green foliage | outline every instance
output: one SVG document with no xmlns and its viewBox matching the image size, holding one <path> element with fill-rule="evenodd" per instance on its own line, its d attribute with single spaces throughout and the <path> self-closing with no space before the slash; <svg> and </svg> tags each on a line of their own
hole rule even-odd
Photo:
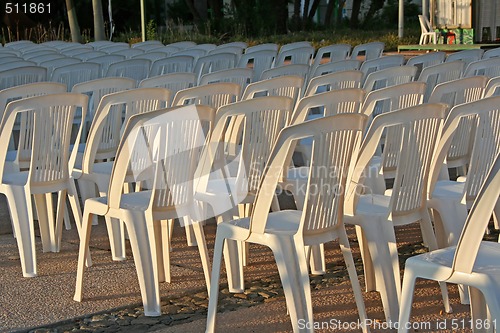
<svg viewBox="0 0 500 333">
<path fill-rule="evenodd" d="M 174 2 L 167 4 L 167 15 L 170 21 L 177 22 L 192 23 L 193 21 L 193 16 L 184 0 L 178 0 Z"/>
<path fill-rule="evenodd" d="M 387 0 L 387 2 L 383 8 L 372 18 L 363 22 L 363 28 L 380 29 L 396 29 L 398 25 L 399 9 L 399 0 Z M 418 20 L 418 16 L 420 13 L 419 7 L 414 3 L 410 0 L 404 0 L 404 16 L 405 24 L 412 26 L 419 26 Z"/>
<path fill-rule="evenodd" d="M 146 40 L 157 40 L 157 26 L 155 21 L 154 20 L 150 20 L 147 25 L 146 28 Z"/>
</svg>

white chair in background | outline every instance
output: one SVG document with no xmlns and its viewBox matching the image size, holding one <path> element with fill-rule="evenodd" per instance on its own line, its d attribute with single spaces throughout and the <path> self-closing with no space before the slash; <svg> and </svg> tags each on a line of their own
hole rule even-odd
<svg viewBox="0 0 500 333">
<path fill-rule="evenodd" d="M 315 71 L 317 67 L 323 64 L 330 63 L 336 61 L 348 59 L 351 50 L 351 46 L 347 44 L 333 44 L 331 45 L 323 46 L 317 51 L 312 64 L 311 65 L 311 73 Z"/>
<path fill-rule="evenodd" d="M 406 61 L 406 65 L 412 66 L 416 66 L 418 69 L 416 77 L 418 77 L 423 69 L 427 67 L 443 63 L 446 57 L 446 53 L 441 51 L 437 51 L 435 52 L 431 52 L 416 56 L 412 57 Z"/>
<path fill-rule="evenodd" d="M 349 71 L 344 71 L 331 73 L 315 77 L 310 80 L 304 92 L 304 96 L 309 96 L 317 93 L 326 91 L 342 89 L 351 88 L 360 88 L 362 80 L 363 74 L 361 71 L 355 70 L 351 70 Z"/>
<path fill-rule="evenodd" d="M 199 58 L 196 63 L 193 71 L 197 78 L 198 83 L 202 75 L 222 70 L 231 69 L 236 67 L 237 61 L 237 56 L 233 53 L 223 52 L 225 53 L 218 53 L 206 55 Z"/>
<path fill-rule="evenodd" d="M 403 55 L 391 55 L 387 56 L 382 56 L 378 58 L 364 61 L 361 65 L 360 69 L 364 74 L 364 80 L 371 73 L 384 69 L 394 67 L 402 66 L 405 60 Z"/>
<path fill-rule="evenodd" d="M 238 101 L 241 94 L 240 85 L 235 83 L 227 82 L 221 82 L 206 85 L 193 87 L 178 91 L 175 95 L 172 104 L 174 106 L 179 106 L 191 104 L 198 104 L 207 105 L 217 110 L 220 107 Z"/>
<path fill-rule="evenodd" d="M 122 61 L 110 64 L 106 73 L 106 77 L 127 77 L 136 80 L 137 83 L 148 77 L 150 72 L 151 61 L 144 59 L 128 59 Z"/>
<path fill-rule="evenodd" d="M 325 187 L 343 189 L 348 178 L 351 159 L 356 156 L 364 125 L 364 116 L 351 114 L 336 116 L 288 127 L 281 132 L 267 162 L 268 166 L 263 174 L 260 188 L 256 189 L 254 208 L 250 216 L 241 219 L 222 221 L 217 228 L 206 332 L 214 332 L 216 328 L 216 315 L 222 252 L 225 245 L 236 240 L 264 245 L 270 247 L 275 257 L 283 287 L 288 311 L 294 332 L 304 331 L 311 332 L 315 330 L 310 326 L 304 330 L 299 328 L 300 320 L 313 323 L 313 313 L 307 262 L 310 253 L 305 251 L 305 246 L 311 246 L 338 239 L 346 262 L 361 322 L 366 323 L 366 312 L 349 245 L 342 219 L 343 196 L 334 191 L 324 191 Z M 287 210 L 269 213 L 279 179 L 286 162 L 290 147 L 296 139 L 312 138 L 314 145 L 313 162 L 312 166 L 317 172 L 311 171 L 309 175 L 307 199 L 303 211 Z M 321 170 L 338 170 L 334 177 L 321 177 Z M 240 113 L 250 114 L 254 110 L 243 109 Z M 362 325 L 363 333 L 369 330 L 366 325 Z M 325 209 L 315 209 L 321 206 Z"/>
<path fill-rule="evenodd" d="M 43 62 L 39 64 L 40 67 L 44 67 L 47 68 L 47 78 L 50 79 L 55 68 L 69 65 L 82 63 L 83 62 L 79 59 L 67 57 L 65 58 L 57 58 L 46 61 Z"/>
<path fill-rule="evenodd" d="M 166 58 L 154 61 L 151 67 L 150 73 L 150 77 L 166 74 L 175 73 L 186 73 L 193 72 L 194 68 L 194 57 L 189 55 L 180 55 L 176 56 L 170 56 Z"/>
<path fill-rule="evenodd" d="M 132 44 L 131 47 L 131 48 L 135 48 L 145 50 L 149 50 L 151 46 L 152 47 L 162 47 L 164 46 L 162 42 L 157 40 L 146 40 L 148 41 L 144 41 Z"/>
<path fill-rule="evenodd" d="M 72 90 L 74 85 L 80 83 L 88 81 L 94 80 L 100 77 L 101 68 L 99 64 L 90 62 L 86 62 L 84 63 L 80 63 L 58 67 L 54 69 L 51 77 L 51 81 L 63 83 L 67 86 L 69 92 Z"/>
<path fill-rule="evenodd" d="M 199 49 L 189 48 L 188 49 L 184 49 L 179 51 L 172 54 L 172 56 L 177 56 L 181 55 L 185 56 L 189 56 L 193 57 L 194 60 L 193 61 L 195 65 L 197 61 L 200 57 L 207 55 L 207 51 L 203 49 Z"/>
<path fill-rule="evenodd" d="M 424 102 L 427 102 L 435 86 L 441 83 L 447 82 L 453 80 L 460 79 L 462 75 L 465 63 L 461 61 L 453 61 L 427 67 L 422 70 L 418 78 L 418 81 L 425 82 L 427 86 L 425 95 L 424 96 Z"/>
<path fill-rule="evenodd" d="M 139 54 L 135 56 L 131 57 L 134 59 L 145 59 L 149 60 L 153 63 L 154 61 L 167 58 L 167 56 L 165 53 L 161 52 L 149 52 L 147 53 Z"/>
<path fill-rule="evenodd" d="M 32 66 L 37 66 L 37 63 L 33 61 L 29 61 L 23 60 L 21 58 L 21 60 L 13 62 L 9 62 L 0 64 L 0 72 L 1 72 L 18 68 Z"/>
<path fill-rule="evenodd" d="M 488 97 L 495 96 L 500 94 L 500 77 L 495 77 L 497 78 L 493 78 L 488 81 L 484 89 L 483 97 Z"/>
<path fill-rule="evenodd" d="M 247 52 L 242 55 L 239 60 L 237 67 L 242 68 L 252 68 L 254 73 L 253 78 L 253 82 L 260 80 L 263 71 L 271 68 L 274 61 L 278 53 L 274 50 L 266 50 L 264 49 L 259 51 Z"/>
<path fill-rule="evenodd" d="M 310 66 L 313 60 L 315 51 L 314 47 L 310 46 L 302 46 L 304 47 L 299 47 L 283 50 L 279 52 L 274 63 L 273 67 L 277 67 L 290 64 L 304 64 Z"/>
<path fill-rule="evenodd" d="M 355 46 L 352 50 L 350 55 L 350 59 L 358 59 L 360 56 L 364 61 L 378 58 L 382 56 L 384 50 L 385 44 L 382 42 L 368 42 L 370 43 L 359 44 Z"/>
<path fill-rule="evenodd" d="M 360 60 L 347 59 L 343 60 L 334 61 L 329 63 L 322 64 L 317 67 L 313 70 L 311 69 L 310 76 L 309 74 L 310 79 L 318 76 L 336 72 L 344 71 L 359 70 L 362 63 Z"/>
<path fill-rule="evenodd" d="M 362 86 L 367 93 L 378 89 L 400 84 L 414 81 L 417 70 L 416 66 L 398 66 L 379 70 L 375 72 L 370 73 L 366 78 Z"/>
<path fill-rule="evenodd" d="M 186 49 L 188 49 L 194 46 L 196 46 L 196 43 L 192 41 L 179 41 L 181 42 L 176 42 L 165 45 L 168 46 L 175 47 L 181 50 Z"/>
<path fill-rule="evenodd" d="M 418 15 L 421 31 L 421 35 L 420 37 L 419 44 L 422 45 L 432 42 L 433 44 L 437 44 L 438 33 L 433 30 L 426 16 L 422 15 Z"/>
<path fill-rule="evenodd" d="M 290 76 L 290 75 L 302 77 L 306 81 L 310 70 L 310 66 L 306 64 L 289 64 L 271 68 L 263 71 L 261 75 L 260 80 L 264 80 L 277 77 L 284 76 Z"/>
<path fill-rule="evenodd" d="M 464 69 L 463 77 L 468 77 L 472 76 L 481 75 L 491 78 L 500 76 L 500 58 L 494 57 L 495 58 L 483 59 L 472 62 Z"/>
<path fill-rule="evenodd" d="M 121 55 L 125 56 L 126 59 L 129 59 L 134 58 L 139 55 L 143 55 L 144 53 L 144 51 L 138 48 L 132 48 L 128 49 L 125 49 L 110 53 L 116 55 Z"/>
<path fill-rule="evenodd" d="M 261 43 L 263 44 L 259 44 L 252 46 L 247 47 L 245 51 L 246 54 L 251 53 L 263 51 L 273 51 L 276 55 L 280 47 L 277 44 L 273 43 Z"/>
<path fill-rule="evenodd" d="M 500 158 L 498 154 L 493 160 L 489 169 L 484 178 L 483 184 L 479 189 L 475 200 L 472 205 L 456 245 L 412 257 L 406 261 L 404 275 L 399 320 L 399 333 L 404 333 L 408 332 L 415 283 L 417 278 L 427 279 L 444 282 L 464 284 L 469 287 L 471 298 L 471 323 L 481 323 L 481 327 L 475 327 L 474 331 L 492 332 L 499 330 L 495 327 L 500 319 L 500 284 L 498 272 L 500 270 L 498 258 L 500 254 L 500 243 L 482 241 L 483 236 L 494 207 L 500 194 Z M 466 320 L 457 318 L 457 321 Z"/>
<path fill-rule="evenodd" d="M 47 69 L 43 67 L 35 66 L 23 66 L 21 67 L 0 71 L 0 90 L 25 84 L 38 82 L 42 82 L 47 80 Z"/>
<path fill-rule="evenodd" d="M 233 68 L 231 69 L 223 70 L 205 74 L 200 78 L 199 85 L 202 86 L 208 84 L 220 82 L 231 82 L 239 84 L 241 88 L 241 92 L 243 92 L 248 84 L 252 81 L 253 75 L 253 70 L 249 68 Z"/>
<path fill-rule="evenodd" d="M 296 42 L 293 42 L 285 44 L 282 45 L 279 49 L 279 53 L 284 52 L 286 52 L 290 50 L 304 47 L 308 47 L 312 46 L 310 42 L 308 41 L 300 41 Z"/>
<path fill-rule="evenodd" d="M 481 60 L 483 55 L 484 51 L 483 49 L 468 49 L 470 50 L 465 50 L 454 52 L 450 54 L 446 57 L 445 62 L 457 61 L 458 60 L 462 61 L 465 63 L 465 67 L 470 63 L 476 61 Z"/>
<path fill-rule="evenodd" d="M 125 50 L 129 50 L 130 48 L 130 46 L 126 43 L 113 43 L 112 45 L 100 48 L 98 49 L 101 51 L 105 52 L 109 54 L 113 54 L 113 53 Z"/>
<path fill-rule="evenodd" d="M 119 62 L 125 60 L 125 57 L 121 55 L 107 55 L 99 56 L 90 58 L 85 61 L 101 64 L 101 77 L 105 77 L 109 67 L 111 64 Z"/>
<path fill-rule="evenodd" d="M 495 47 L 495 48 L 487 50 L 483 53 L 482 59 L 487 59 L 491 58 L 498 57 L 500 56 L 500 47 Z"/>
<path fill-rule="evenodd" d="M 284 96 L 292 98 L 295 103 L 301 95 L 304 83 L 304 78 L 297 76 L 280 76 L 277 77 L 252 83 L 248 85 L 242 95 L 242 100 L 263 96 Z"/>
<path fill-rule="evenodd" d="M 151 77 L 143 80 L 139 83 L 138 87 L 141 88 L 156 87 L 160 87 L 167 88 L 171 93 L 171 100 L 168 105 L 172 105 L 173 99 L 178 91 L 190 88 L 196 86 L 196 77 L 194 73 L 190 72 L 180 72 L 178 73 L 173 73 L 160 75 Z"/>
</svg>

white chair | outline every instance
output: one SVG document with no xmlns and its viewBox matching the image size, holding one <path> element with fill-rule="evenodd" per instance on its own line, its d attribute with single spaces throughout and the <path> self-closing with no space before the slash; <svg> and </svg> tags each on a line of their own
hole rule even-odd
<svg viewBox="0 0 500 333">
<path fill-rule="evenodd" d="M 375 72 L 370 73 L 366 78 L 362 86 L 367 93 L 378 89 L 391 86 L 414 81 L 417 70 L 416 66 L 398 66 L 379 70 Z"/>
<path fill-rule="evenodd" d="M 209 73 L 228 69 L 235 68 L 237 63 L 237 56 L 232 53 L 225 52 L 223 53 L 219 53 L 211 54 L 204 56 L 200 57 L 197 61 L 193 71 L 197 77 L 198 82 L 202 75 Z"/>
<path fill-rule="evenodd" d="M 498 154 L 492 161 L 489 171 L 485 176 L 460 235 L 457 245 L 411 257 L 406 261 L 404 275 L 399 321 L 399 333 L 404 333 L 408 332 L 415 282 L 417 278 L 453 283 L 462 283 L 468 286 L 471 294 L 471 323 L 475 332 L 493 332 L 498 330 L 497 326 L 500 319 L 500 282 L 498 272 L 500 270 L 498 258 L 500 254 L 500 243 L 482 241 L 483 236 L 494 207 L 500 194 L 500 158 Z M 463 319 L 457 318 L 458 323 Z M 481 326 L 474 325 L 479 322 Z M 464 321 L 469 323 L 468 319 Z"/>
<path fill-rule="evenodd" d="M 419 21 L 420 22 L 421 34 L 419 42 L 420 45 L 423 45 L 432 42 L 433 44 L 437 44 L 437 39 L 438 37 L 437 32 L 434 31 L 431 26 L 426 16 L 422 15 L 418 15 Z"/>
<path fill-rule="evenodd" d="M 36 62 L 39 65 L 44 62 L 51 60 L 58 59 L 63 59 L 68 58 L 64 55 L 60 54 L 46 54 L 48 55 L 41 56 L 31 60 L 32 61 Z"/>
<path fill-rule="evenodd" d="M 189 88 L 178 91 L 175 95 L 172 104 L 174 106 L 178 106 L 192 104 L 201 104 L 211 106 L 217 110 L 220 107 L 238 101 L 241 92 L 239 84 L 228 82 L 222 82 Z"/>
<path fill-rule="evenodd" d="M 91 50 L 86 52 L 85 52 L 74 55 L 73 57 L 77 58 L 83 61 L 86 61 L 92 58 L 97 58 L 95 57 L 104 56 L 108 54 L 106 53 L 101 51 Z"/>
<path fill-rule="evenodd" d="M 280 47 L 277 44 L 273 43 L 261 43 L 263 44 L 259 44 L 247 47 L 245 51 L 245 55 L 246 54 L 263 51 L 273 51 L 276 55 Z"/>
<path fill-rule="evenodd" d="M 137 83 L 149 76 L 151 64 L 151 61 L 144 59 L 128 59 L 122 61 L 110 64 L 106 73 L 106 77 L 127 77 L 136 80 Z"/>
<path fill-rule="evenodd" d="M 220 269 L 223 246 L 231 241 L 244 241 L 264 245 L 270 247 L 275 257 L 283 287 L 288 311 L 294 332 L 315 331 L 311 326 L 304 329 L 299 328 L 299 322 L 313 323 L 312 303 L 307 265 L 307 259 L 310 254 L 305 250 L 305 246 L 310 246 L 333 240 L 338 239 L 346 262 L 361 322 L 365 324 L 366 316 L 363 300 L 342 218 L 343 196 L 336 191 L 325 189 L 343 189 L 349 174 L 351 159 L 355 157 L 364 126 L 364 116 L 351 114 L 330 117 L 286 128 L 281 132 L 267 163 L 267 167 L 262 177 L 261 186 L 257 190 L 254 208 L 250 216 L 242 219 L 223 221 L 217 228 L 206 332 L 215 332 Z M 319 172 L 310 171 L 307 189 L 307 199 L 303 211 L 287 210 L 269 213 L 272 200 L 291 145 L 295 140 L 310 137 L 315 142 L 312 167 Z M 339 171 L 334 177 L 320 177 L 323 169 Z M 363 333 L 368 331 L 367 325 L 363 325 Z"/>
<path fill-rule="evenodd" d="M 455 52 L 450 54 L 446 57 L 445 62 L 448 62 L 455 61 L 459 60 L 464 62 L 466 67 L 469 63 L 476 61 L 481 60 L 482 56 L 483 56 L 484 50 L 482 49 L 471 49 L 467 50 L 464 50 Z"/>
<path fill-rule="evenodd" d="M 84 63 L 80 63 L 58 67 L 54 69 L 51 77 L 51 81 L 56 82 L 64 83 L 68 87 L 68 91 L 71 91 L 74 85 L 80 83 L 97 79 L 100 75 L 101 69 L 99 64 L 90 62 L 86 62 Z"/>
<path fill-rule="evenodd" d="M 189 56 L 193 57 L 194 60 L 193 61 L 195 65 L 197 61 L 200 57 L 207 55 L 207 51 L 203 49 L 199 49 L 189 48 L 187 49 L 181 50 L 172 54 L 172 56 L 177 56 L 181 55 L 185 56 Z"/>
<path fill-rule="evenodd" d="M 165 46 L 175 47 L 181 50 L 190 48 L 197 45 L 195 44 L 197 43 L 190 41 L 179 41 L 181 42 L 177 42 L 171 43 Z"/>
<path fill-rule="evenodd" d="M 336 72 L 344 71 L 359 70 L 362 63 L 360 60 L 347 59 L 343 60 L 334 61 L 329 63 L 322 64 L 317 67 L 313 70 L 311 69 L 310 79 L 318 76 Z"/>
<path fill-rule="evenodd" d="M 88 59 L 86 61 L 100 64 L 101 68 L 101 77 L 105 77 L 109 67 L 111 64 L 119 62 L 125 60 L 125 57 L 121 55 L 111 55 L 107 55 L 99 56 Z"/>
<path fill-rule="evenodd" d="M 121 55 L 125 56 L 126 59 L 131 59 L 136 57 L 134 56 L 143 55 L 144 53 L 144 51 L 138 48 L 129 49 L 125 49 L 110 53 L 116 55 Z"/>
<path fill-rule="evenodd" d="M 424 96 L 424 102 L 427 102 L 433 90 L 436 85 L 441 83 L 446 82 L 453 80 L 460 79 L 462 75 L 465 63 L 461 61 L 453 61 L 427 67 L 422 70 L 418 78 L 418 81 L 425 82 L 427 85 L 426 92 Z"/>
<path fill-rule="evenodd" d="M 446 53 L 441 51 L 437 51 L 435 52 L 431 52 L 416 56 L 412 57 L 406 61 L 406 65 L 412 66 L 416 66 L 418 69 L 416 77 L 418 77 L 423 69 L 427 67 L 443 63 L 446 57 Z"/>
<path fill-rule="evenodd" d="M 293 42 L 285 44 L 282 45 L 279 49 L 279 53 L 284 52 L 286 52 L 290 50 L 304 47 L 308 47 L 312 46 L 310 42 L 308 41 L 300 41 L 296 42 Z"/>
<path fill-rule="evenodd" d="M 403 55 L 390 55 L 388 56 L 382 56 L 378 58 L 364 61 L 361 65 L 360 69 L 364 74 L 365 79 L 370 73 L 378 71 L 384 69 L 394 67 L 402 66 L 405 60 Z"/>
<path fill-rule="evenodd" d="M 495 48 L 487 50 L 483 53 L 482 59 L 487 59 L 491 58 L 498 57 L 500 56 L 500 48 L 498 47 Z"/>
<path fill-rule="evenodd" d="M 277 77 L 252 83 L 248 85 L 242 95 L 242 100 L 263 96 L 284 96 L 292 98 L 295 103 L 299 97 L 300 97 L 304 82 L 304 78 L 297 76 L 281 76 Z"/>
<path fill-rule="evenodd" d="M 239 84 L 241 88 L 241 92 L 243 92 L 248 84 L 252 81 L 253 75 L 253 70 L 249 68 L 233 68 L 231 69 L 223 70 L 205 74 L 200 78 L 199 85 L 202 86 L 208 84 L 220 82 L 231 82 Z"/>
<path fill-rule="evenodd" d="M 153 62 L 158 60 L 167 58 L 167 56 L 165 53 L 161 52 L 149 52 L 147 53 L 139 54 L 135 56 L 131 57 L 134 59 L 145 59 L 150 60 L 153 64 Z"/>
<path fill-rule="evenodd" d="M 37 63 L 33 61 L 19 60 L 20 61 L 10 62 L 0 64 L 0 72 L 7 71 L 5 70 L 10 70 L 23 67 L 33 66 L 37 66 Z"/>
<path fill-rule="evenodd" d="M 126 123 L 131 116 L 148 112 L 166 107 L 171 97 L 169 90 L 162 88 L 139 88 L 130 90 L 121 91 L 105 95 L 101 100 L 95 113 L 85 146 L 81 167 L 75 167 L 72 176 L 80 184 L 87 183 L 80 187 L 83 202 L 93 194 L 85 192 L 93 183 L 102 197 L 107 194 L 111 172 L 118 145 Z M 111 246 L 111 252 L 113 260 L 125 260 L 125 244 L 120 223 L 114 220 L 107 220 L 108 234 Z"/>
<path fill-rule="evenodd" d="M 157 40 L 149 40 L 147 41 L 146 41 L 135 43 L 131 45 L 131 48 L 136 48 L 144 50 L 149 50 L 149 48 L 150 46 L 155 47 L 162 47 L 164 46 L 162 42 Z"/>
<path fill-rule="evenodd" d="M 151 67 L 150 73 L 150 77 L 166 74 L 175 73 L 186 73 L 193 72 L 194 68 L 194 57 L 189 55 L 179 55 L 177 56 L 170 56 L 167 58 L 161 59 L 154 61 Z"/>
<path fill-rule="evenodd" d="M 237 41 L 235 42 L 230 42 L 218 45 L 217 48 L 232 47 L 240 47 L 238 48 L 246 49 L 248 46 L 249 45 L 245 42 Z"/>
<path fill-rule="evenodd" d="M 190 88 L 196 85 L 196 77 L 194 73 L 185 72 L 181 72 L 175 73 L 166 74 L 150 77 L 141 81 L 138 86 L 140 88 L 159 87 L 166 88 L 170 90 L 172 99 L 169 103 L 169 105 L 173 105 L 172 102 L 174 97 L 178 91 Z"/>
<path fill-rule="evenodd" d="M 472 62 L 464 69 L 463 77 L 468 77 L 472 76 L 481 75 L 491 78 L 500 76 L 500 58 L 494 57 L 495 58 L 483 59 Z"/>
<path fill-rule="evenodd" d="M 259 51 L 247 52 L 240 57 L 237 67 L 242 68 L 253 68 L 253 82 L 260 80 L 263 71 L 271 68 L 274 61 L 277 55 L 276 51 L 272 50 L 264 50 Z"/>
<path fill-rule="evenodd" d="M 344 71 L 331 73 L 315 77 L 310 80 L 304 93 L 304 96 L 309 96 L 317 93 L 326 91 L 342 89 L 351 88 L 360 88 L 362 80 L 363 74 L 361 71 L 353 70 L 348 71 Z"/>
<path fill-rule="evenodd" d="M 80 231 L 81 213 L 76 190 L 70 177 L 71 172 L 76 156 L 76 149 L 69 149 L 72 132 L 73 117 L 77 108 L 81 108 L 84 115 L 88 104 L 88 98 L 82 94 L 62 93 L 33 97 L 11 102 L 7 105 L 1 125 L 0 138 L 1 138 L 0 155 L 4 161 L 8 148 L 8 144 L 17 116 L 21 114 L 28 119 L 32 119 L 32 146 L 29 170 L 7 172 L 4 168 L 4 164 L 0 164 L 0 191 L 6 195 L 20 255 L 23 277 L 32 277 L 37 276 L 32 195 L 35 201 L 42 242 L 43 251 L 59 252 L 62 234 L 63 217 L 66 197 L 70 199 L 78 231 Z M 56 217 L 53 216 L 52 193 L 58 193 Z M 79 141 L 82 127 L 76 136 Z"/>
<path fill-rule="evenodd" d="M 204 128 L 213 122 L 215 111 L 211 108 L 199 106 L 188 107 L 155 111 L 131 117 L 125 129 L 111 174 L 108 195 L 104 197 L 87 200 L 85 204 L 82 234 L 80 246 L 76 286 L 74 300 L 81 301 L 85 260 L 89 255 L 88 248 L 93 215 L 103 215 L 107 218 L 120 219 L 125 225 L 129 235 L 146 316 L 161 316 L 159 289 L 159 282 L 165 281 L 170 282 L 170 272 L 168 223 L 161 222 L 186 216 L 191 217 L 197 208 L 193 196 L 194 171 L 197 165 L 200 151 L 206 141 Z M 201 223 L 195 223 L 191 225 L 195 231 L 208 289 L 210 284 L 209 275 L 209 258 Z M 147 190 L 123 194 L 123 186 L 132 177 L 141 182 L 144 173 L 153 183 L 151 190 Z"/>
<path fill-rule="evenodd" d="M 314 47 L 310 46 L 304 46 L 302 47 L 298 47 L 289 49 L 281 50 L 278 54 L 273 67 L 277 67 L 290 64 L 304 64 L 310 66 L 312 62 L 314 55 L 315 51 Z M 286 45 L 281 48 L 283 49 Z"/>
<path fill-rule="evenodd" d="M 23 67 L 15 68 L 8 70 L 0 71 L 0 90 L 20 85 L 31 83 L 46 81 L 47 79 L 47 69 L 43 67 L 35 66 L 25 66 Z"/>
<path fill-rule="evenodd" d="M 65 58 L 57 58 L 46 61 L 43 62 L 39 64 L 39 66 L 47 68 L 47 75 L 50 79 L 55 68 L 69 65 L 73 64 L 77 64 L 82 62 L 81 60 L 74 58 L 67 57 Z"/>
<path fill-rule="evenodd" d="M 311 66 L 311 74 L 316 70 L 316 68 L 322 64 L 330 63 L 336 61 L 348 59 L 351 50 L 351 46 L 347 44 L 334 44 L 330 45 L 324 46 L 317 50 L 315 57 L 314 55 L 314 60 Z"/>
<path fill-rule="evenodd" d="M 385 44 L 382 42 L 368 42 L 370 43 L 359 44 L 354 47 L 351 52 L 350 59 L 358 59 L 360 56 L 364 61 L 378 58 L 382 56 L 384 50 Z"/>
<path fill-rule="evenodd" d="M 310 66 L 306 64 L 289 64 L 271 68 L 263 71 L 261 75 L 260 80 L 266 80 L 272 78 L 283 76 L 297 76 L 301 77 L 306 80 L 310 70 Z"/>
<path fill-rule="evenodd" d="M 100 48 L 98 49 L 101 51 L 105 52 L 109 54 L 113 54 L 116 52 L 117 52 L 130 49 L 130 46 L 126 43 L 113 43 L 112 45 Z"/>
<path fill-rule="evenodd" d="M 344 223 L 356 225 L 365 272 L 366 287 L 370 289 L 375 287 L 380 293 L 385 316 L 387 322 L 395 322 L 398 317 L 401 288 L 400 272 L 394 227 L 419 222 L 423 236 L 431 250 L 437 249 L 435 237 L 425 198 L 427 188 L 430 165 L 437 145 L 446 109 L 445 104 L 423 104 L 382 114 L 374 119 L 365 137 L 353 174 L 346 199 Z M 362 180 L 365 176 L 365 170 L 377 149 L 384 129 L 401 125 L 399 145 L 400 149 L 397 159 L 397 170 L 391 195 L 370 194 L 363 191 Z M 449 309 L 446 286 L 442 283 L 441 288 L 447 312 Z M 373 285 L 373 273 L 376 281 Z"/>
<path fill-rule="evenodd" d="M 493 78 L 488 81 L 484 89 L 484 92 L 483 97 L 488 97 L 495 96 L 500 94 L 500 88 L 499 90 L 500 84 L 500 77 L 495 77 L 497 78 Z"/>
</svg>

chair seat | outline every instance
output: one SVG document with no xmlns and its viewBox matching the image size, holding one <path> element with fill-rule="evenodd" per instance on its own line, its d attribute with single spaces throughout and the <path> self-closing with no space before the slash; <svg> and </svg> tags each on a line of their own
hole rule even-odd
<svg viewBox="0 0 500 333">
<path fill-rule="evenodd" d="M 461 182 L 452 181 L 446 180 L 442 180 L 437 182 L 435 189 L 432 195 L 433 198 L 445 199 L 456 200 L 460 200 L 464 193 L 465 183 Z"/>
<path fill-rule="evenodd" d="M 359 199 L 356 211 L 356 216 L 357 214 L 370 215 L 388 215 L 389 211 L 389 206 L 391 197 L 389 196 L 376 194 L 372 195 L 362 195 Z"/>
<path fill-rule="evenodd" d="M 270 213 L 266 224 L 265 232 L 266 234 L 283 235 L 292 235 L 296 234 L 299 227 L 302 212 L 295 210 L 284 210 L 282 211 Z M 236 239 L 240 235 L 244 235 L 248 233 L 249 228 L 250 218 L 247 217 L 222 223 L 217 228 L 225 228 L 225 230 L 231 230 Z"/>
<path fill-rule="evenodd" d="M 120 203 L 120 208 L 123 209 L 138 211 L 145 211 L 148 207 L 150 201 L 151 195 L 151 191 L 142 191 L 138 192 L 129 193 L 122 195 Z M 95 203 L 100 204 L 107 207 L 107 197 L 99 197 L 95 198 L 87 199 L 91 200 Z"/>
<path fill-rule="evenodd" d="M 225 179 L 215 179 L 208 181 L 207 188 L 204 192 L 196 192 L 194 198 L 199 201 L 208 203 L 211 206 L 215 216 L 219 215 L 232 209 L 240 203 L 244 203 L 244 200 L 247 196 L 246 188 L 237 188 L 236 177 L 233 177 Z"/>
<path fill-rule="evenodd" d="M 2 184 L 6 185 L 15 186 L 25 186 L 28 180 L 28 173 L 26 170 L 25 172 L 21 172 L 7 173 L 5 174 L 3 179 Z"/>
</svg>

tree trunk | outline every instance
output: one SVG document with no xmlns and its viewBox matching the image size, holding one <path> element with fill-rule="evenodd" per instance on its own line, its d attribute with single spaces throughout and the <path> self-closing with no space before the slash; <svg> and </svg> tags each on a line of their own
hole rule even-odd
<svg viewBox="0 0 500 333">
<path fill-rule="evenodd" d="M 294 3 L 294 9 L 292 17 L 292 22 L 295 24 L 293 25 L 299 26 L 301 21 L 300 8 L 301 10 L 301 0 L 295 0 Z"/>
<path fill-rule="evenodd" d="M 369 10 L 368 10 L 364 19 L 364 22 L 369 22 L 374 16 L 376 12 L 384 6 L 385 0 L 372 0 L 370 4 Z"/>
<path fill-rule="evenodd" d="M 313 20 L 319 5 L 320 1 L 321 0 L 313 0 L 313 2 L 311 6 L 311 8 L 308 15 L 308 23 L 311 23 Z"/>
<path fill-rule="evenodd" d="M 351 21 L 350 24 L 351 28 L 357 28 L 359 25 L 359 17 L 361 6 L 362 0 L 353 0 L 352 9 Z"/>
<path fill-rule="evenodd" d="M 324 21 L 325 26 L 330 26 L 332 23 L 331 18 L 332 20 L 333 11 L 336 4 L 337 0 L 329 0 L 328 4 L 327 5 L 325 17 L 325 23 Z"/>
<path fill-rule="evenodd" d="M 66 4 L 68 19 L 70 30 L 71 32 L 72 42 L 76 42 L 81 43 L 82 39 L 78 22 L 76 14 L 76 9 L 74 5 L 73 0 L 65 0 Z"/>
<path fill-rule="evenodd" d="M 302 27 L 305 28 L 305 27 L 308 22 L 307 23 L 308 14 L 309 10 L 310 0 L 304 0 L 304 4 L 302 18 Z"/>
<path fill-rule="evenodd" d="M 106 40 L 103 15 L 102 2 L 101 0 L 92 0 L 93 9 L 94 21 L 94 37 L 95 41 L 97 41 Z"/>
<path fill-rule="evenodd" d="M 199 13 L 194 4 L 194 1 L 192 0 L 185 0 L 185 1 L 193 16 L 193 19 L 196 24 L 202 23 L 201 22 L 201 18 Z"/>
</svg>

